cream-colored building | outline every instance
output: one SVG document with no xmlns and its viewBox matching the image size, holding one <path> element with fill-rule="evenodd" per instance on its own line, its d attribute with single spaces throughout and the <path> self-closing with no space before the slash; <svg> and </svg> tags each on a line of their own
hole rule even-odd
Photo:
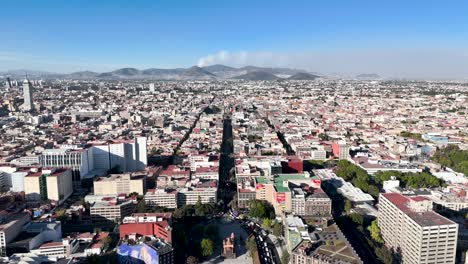
<svg viewBox="0 0 468 264">
<path fill-rule="evenodd" d="M 154 189 L 156 190 L 150 190 L 144 195 L 145 204 L 150 207 L 158 207 L 173 208 L 177 208 L 177 192 L 178 191 L 174 190 Z"/>
<path fill-rule="evenodd" d="M 445 263 L 455 263 L 456 250 L 457 246 L 458 226 L 459 225 L 431 210 L 433 206 L 432 201 L 427 198 L 419 196 L 406 196 L 396 193 L 381 193 L 379 200 L 379 207 L 378 224 L 380 228 L 382 237 L 388 247 L 401 250 L 401 262 L 414 264 Z"/>
<path fill-rule="evenodd" d="M 60 204 L 68 198 L 73 192 L 72 173 L 70 169 L 59 169 L 46 176 L 47 196 L 48 200 L 56 201 Z"/>
<path fill-rule="evenodd" d="M 146 185 L 145 183 L 146 179 L 146 175 L 133 175 L 129 173 L 123 174 L 113 174 L 108 177 L 103 177 L 97 178 L 94 182 L 94 195 L 110 195 L 129 194 L 134 192 L 142 195 L 145 193 Z"/>
<path fill-rule="evenodd" d="M 46 197 L 41 196 L 41 192 L 41 188 L 44 188 L 45 184 L 44 181 L 45 177 L 46 176 L 41 173 L 43 172 L 33 172 L 24 177 L 24 189 L 26 201 L 30 203 L 33 202 L 37 202 L 41 201 L 41 200 Z M 43 191 L 42 191 L 43 194 L 45 192 Z"/>
<path fill-rule="evenodd" d="M 24 179 L 24 190 L 27 202 L 32 203 L 48 200 L 54 201 L 60 204 L 68 198 L 73 192 L 72 171 L 69 169 L 55 169 L 51 170 L 40 170 L 29 173 Z"/>
<path fill-rule="evenodd" d="M 186 205 L 195 205 L 198 201 L 200 199 L 202 204 L 206 204 L 210 203 L 214 204 L 217 200 L 217 188 L 200 188 L 196 187 L 198 188 L 187 188 L 181 189 L 178 191 L 177 198 L 177 203 L 178 207 L 180 207 Z"/>
<path fill-rule="evenodd" d="M 105 224 L 110 222 L 114 222 L 119 223 L 124 217 L 129 215 L 133 212 L 134 208 L 134 203 L 131 201 L 126 201 L 122 202 L 114 200 L 109 201 L 105 201 L 97 202 L 90 208 L 90 215 L 93 223 L 101 224 Z"/>
</svg>

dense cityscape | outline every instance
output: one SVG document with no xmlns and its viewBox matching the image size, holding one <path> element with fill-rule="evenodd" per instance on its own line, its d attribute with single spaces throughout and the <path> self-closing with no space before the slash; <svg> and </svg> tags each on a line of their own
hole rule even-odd
<svg viewBox="0 0 468 264">
<path fill-rule="evenodd" d="M 57 76 L 53 78 L 3 76 L 0 86 L 0 255 L 3 263 L 290 263 L 465 263 L 468 246 L 467 218 L 468 214 L 467 182 L 468 168 L 468 83 L 452 81 L 407 81 L 386 80 L 373 76 L 348 79 L 307 76 L 269 80 L 249 80 L 251 75 L 260 76 L 252 70 L 241 78 L 206 80 L 159 80 L 135 78 Z"/>
<path fill-rule="evenodd" d="M 83 0 L 77 1 L 45 0 L 5 0 L 1 2 L 0 81 L 0 264 L 425 264 L 468 264 L 468 0 L 438 1 L 249 0 L 221 1 Z"/>
</svg>

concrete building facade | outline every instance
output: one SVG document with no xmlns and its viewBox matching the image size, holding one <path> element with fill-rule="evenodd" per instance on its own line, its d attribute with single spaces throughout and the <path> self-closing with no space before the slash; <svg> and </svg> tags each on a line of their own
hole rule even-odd
<svg viewBox="0 0 468 264">
<path fill-rule="evenodd" d="M 379 199 L 379 207 L 378 224 L 380 228 L 382 237 L 388 247 L 401 251 L 401 262 L 414 264 L 445 263 L 455 263 L 458 231 L 458 225 L 446 218 L 432 211 L 432 201 L 424 197 L 418 196 L 406 196 L 396 193 L 382 193 Z"/>
</svg>

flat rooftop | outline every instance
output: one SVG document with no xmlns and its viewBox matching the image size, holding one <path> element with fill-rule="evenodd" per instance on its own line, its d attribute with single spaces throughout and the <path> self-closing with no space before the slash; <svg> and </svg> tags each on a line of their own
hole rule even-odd
<svg viewBox="0 0 468 264">
<path fill-rule="evenodd" d="M 448 219 L 433 211 L 417 212 L 408 207 L 407 205 L 411 200 L 417 202 L 425 201 L 427 198 L 419 196 L 405 196 L 398 193 L 382 193 L 381 195 L 384 197 L 397 207 L 418 224 L 423 227 L 431 226 L 446 225 L 452 225 L 456 223 Z"/>
</svg>

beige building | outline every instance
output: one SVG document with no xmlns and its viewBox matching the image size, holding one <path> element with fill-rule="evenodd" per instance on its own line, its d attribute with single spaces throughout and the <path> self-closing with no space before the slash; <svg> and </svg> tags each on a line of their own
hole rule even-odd
<svg viewBox="0 0 468 264">
<path fill-rule="evenodd" d="M 380 228 L 382 237 L 388 247 L 401 250 L 401 263 L 408 263 L 421 264 L 430 263 L 455 263 L 458 231 L 458 225 L 446 218 L 432 211 L 433 206 L 432 201 L 424 197 L 418 196 L 406 196 L 396 193 L 382 193 L 379 199 L 379 207 L 378 224 Z"/>
<path fill-rule="evenodd" d="M 41 196 L 41 188 L 42 190 L 45 186 L 45 175 L 42 174 L 42 172 L 33 172 L 24 177 L 24 189 L 26 201 L 29 203 L 33 203 L 41 201 L 41 200 L 46 197 Z M 44 193 L 43 189 L 42 193 Z"/>
<path fill-rule="evenodd" d="M 158 207 L 173 208 L 177 208 L 177 191 L 175 190 L 153 189 L 155 190 L 150 190 L 144 195 L 145 204 L 150 207 Z"/>
<path fill-rule="evenodd" d="M 94 182 L 94 195 L 110 195 L 129 194 L 135 192 L 141 195 L 145 193 L 146 185 L 145 183 L 146 179 L 146 175 L 132 175 L 128 173 L 123 174 L 113 174 L 108 177 L 103 177 L 97 178 Z"/>
<path fill-rule="evenodd" d="M 134 205 L 132 201 L 118 202 L 115 200 L 108 201 L 104 201 L 96 202 L 90 209 L 90 213 L 93 223 L 103 224 L 111 222 L 119 222 L 126 216 L 130 215 L 134 209 Z"/>
<path fill-rule="evenodd" d="M 54 201 L 60 204 L 68 198 L 72 194 L 73 190 L 72 173 L 70 169 L 55 169 L 51 170 L 45 170 L 32 172 L 25 177 L 24 178 L 24 188 L 26 199 L 28 203 L 36 203 L 42 201 L 49 200 Z"/>
<path fill-rule="evenodd" d="M 177 195 L 177 201 L 178 207 L 180 207 L 184 205 L 195 205 L 198 201 L 198 199 L 200 199 L 202 204 L 212 203 L 212 204 L 216 203 L 217 199 L 217 188 L 186 188 L 179 190 L 179 191 Z"/>
<path fill-rule="evenodd" d="M 47 194 L 47 198 L 50 200 L 56 201 L 60 204 L 68 198 L 73 192 L 72 173 L 70 169 L 59 169 L 50 174 L 46 178 Z"/>
</svg>

